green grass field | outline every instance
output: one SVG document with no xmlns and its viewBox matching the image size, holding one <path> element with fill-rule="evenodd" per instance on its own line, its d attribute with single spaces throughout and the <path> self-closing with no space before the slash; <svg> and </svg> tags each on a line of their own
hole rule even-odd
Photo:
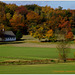
<svg viewBox="0 0 75 75">
<path fill-rule="evenodd" d="M 0 74 L 75 74 L 75 63 L 61 63 L 59 64 L 47 64 L 33 65 L 16 65 L 4 66 L 0 66 Z"/>
<path fill-rule="evenodd" d="M 0 74 L 61 74 L 59 73 L 63 74 L 68 73 L 66 74 L 70 73 L 68 74 L 74 74 L 75 72 L 75 62 L 70 62 L 66 63 L 61 63 L 55 64 L 57 63 L 53 64 L 44 64 L 30 65 L 7 65 L 3 66 L 5 65 L 0 65 Z M 55 48 L 42 48 L 38 47 L 40 48 L 36 47 L 17 47 L 4 45 L 0 45 L 0 61 L 13 60 L 26 60 L 41 59 L 50 59 L 50 58 L 54 59 L 58 58 L 58 50 Z M 71 49 L 70 51 L 69 58 L 74 58 L 74 55 L 75 49 Z"/>
<path fill-rule="evenodd" d="M 15 59 L 23 59 L 27 60 L 40 59 L 47 59 L 45 58 L 50 59 L 50 58 L 54 59 L 58 58 L 58 50 L 55 48 L 44 48 L 30 47 L 21 47 L 7 46 L 0 46 L 0 61 L 8 60 Z M 75 49 L 71 49 L 70 51 L 69 58 L 73 58 L 74 56 Z"/>
<path fill-rule="evenodd" d="M 4 46 L 0 46 L 0 59 L 1 57 L 0 61 L 9 59 L 13 58 L 14 59 L 23 59 L 23 58 L 27 60 L 37 59 L 41 59 L 52 58 L 58 58 L 58 54 L 57 49 L 53 48 L 39 48 L 33 47 L 35 48 L 31 47 L 16 47 Z M 3 57 L 3 58 L 2 59 L 2 57 Z"/>
</svg>

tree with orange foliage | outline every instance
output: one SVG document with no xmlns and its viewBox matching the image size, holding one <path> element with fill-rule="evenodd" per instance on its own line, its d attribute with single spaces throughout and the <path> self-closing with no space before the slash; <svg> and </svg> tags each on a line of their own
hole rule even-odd
<svg viewBox="0 0 75 75">
<path fill-rule="evenodd" d="M 66 22 L 62 21 L 64 22 L 60 24 L 59 27 L 60 29 L 61 27 L 61 32 L 63 29 L 64 32 L 64 36 L 65 34 L 66 39 L 73 40 L 73 35 L 70 22 L 68 21 L 64 21 Z"/>
<path fill-rule="evenodd" d="M 72 32 L 68 32 L 68 35 L 67 33 L 66 37 L 68 40 L 73 40 L 73 33 Z"/>
<path fill-rule="evenodd" d="M 53 30 L 51 28 L 48 32 L 47 30 L 46 36 L 49 38 L 53 36 Z"/>
<path fill-rule="evenodd" d="M 34 23 L 32 22 L 38 23 L 40 20 L 40 16 L 36 13 L 34 11 L 30 11 L 26 16 L 28 21 Z"/>
<path fill-rule="evenodd" d="M 55 37 L 52 29 L 48 30 L 46 33 L 46 37 L 48 41 L 55 41 L 56 39 L 56 37 Z"/>
<path fill-rule="evenodd" d="M 18 31 L 19 29 L 23 34 L 24 29 L 26 26 L 24 22 L 24 17 L 20 14 L 15 13 L 12 18 L 11 20 L 10 18 L 10 21 L 11 25 L 14 30 L 14 31 Z"/>
</svg>

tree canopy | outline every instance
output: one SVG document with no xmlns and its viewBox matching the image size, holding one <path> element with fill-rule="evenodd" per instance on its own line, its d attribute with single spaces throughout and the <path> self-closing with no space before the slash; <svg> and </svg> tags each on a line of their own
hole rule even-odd
<svg viewBox="0 0 75 75">
<path fill-rule="evenodd" d="M 55 34 L 56 30 L 58 29 L 59 31 L 64 30 L 62 29 L 68 30 L 65 37 L 71 39 L 72 41 L 73 37 L 73 33 L 75 33 L 71 31 L 73 31 L 72 28 L 75 28 L 75 10 L 66 9 L 62 9 L 64 8 L 60 6 L 58 8 L 54 9 L 49 6 L 39 6 L 35 4 L 31 5 L 24 5 L 18 6 L 15 4 L 8 4 L 1 2 L 0 3 L 0 26 L 3 25 L 6 31 L 7 30 L 11 30 L 16 34 L 18 30 L 23 34 L 29 34 L 36 38 L 43 39 L 53 40 L 56 39 Z M 1 27 L 0 29 L 1 31 Z"/>
</svg>

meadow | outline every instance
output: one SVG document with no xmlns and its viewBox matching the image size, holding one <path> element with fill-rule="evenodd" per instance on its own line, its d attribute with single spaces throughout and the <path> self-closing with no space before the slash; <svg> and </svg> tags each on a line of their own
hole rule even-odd
<svg viewBox="0 0 75 75">
<path fill-rule="evenodd" d="M 58 59 L 58 55 L 59 57 L 58 53 L 59 54 L 57 49 L 55 48 L 42 48 L 38 47 L 40 48 L 36 47 L 21 47 L 7 46 L 0 46 L 0 61 L 11 60 L 18 60 L 16 59 L 20 60 L 24 60 L 22 59 L 27 60 L 41 59 Z M 69 58 L 74 58 L 74 55 L 75 49 L 71 49 L 69 54 L 68 57 Z"/>
<path fill-rule="evenodd" d="M 0 74 L 75 74 L 75 63 L 60 63 L 56 64 L 45 64 L 31 65 L 11 65 L 5 66 L 1 65 L 0 68 Z"/>
<path fill-rule="evenodd" d="M 75 72 L 75 62 L 68 62 L 66 63 L 61 63 L 47 64 L 42 64 L 28 65 L 0 65 L 0 74 L 69 74 L 67 73 L 72 74 L 74 74 Z M 58 50 L 55 48 L 42 48 L 38 47 L 40 48 L 36 47 L 18 47 L 10 46 L 6 46 L 2 45 L 4 46 L 0 46 L 0 61 L 15 60 L 27 60 L 42 59 L 58 59 Z M 74 55 L 75 50 L 73 49 L 71 49 L 71 51 L 69 55 L 69 58 L 74 58 L 73 53 Z"/>
<path fill-rule="evenodd" d="M 5 60 L 9 59 L 7 60 L 14 59 L 21 59 L 19 60 L 23 59 L 27 60 L 40 59 L 45 59 L 48 58 L 46 59 L 54 58 L 58 58 L 58 53 L 57 49 L 53 48 L 45 48 L 31 47 L 20 47 L 6 46 L 0 46 L 0 61 Z M 69 56 L 74 57 L 72 55 Z M 72 51 L 73 53 L 73 50 Z M 1 58 L 2 58 L 2 59 L 1 60 Z"/>
<path fill-rule="evenodd" d="M 57 49 L 55 48 L 57 43 L 51 43 L 53 42 L 48 43 L 50 42 L 45 43 L 43 42 L 44 43 L 37 41 L 39 40 L 35 39 L 25 36 L 24 38 L 26 38 L 21 40 L 22 41 L 8 42 L 0 43 L 0 62 L 6 61 L 10 61 L 23 60 L 28 60 L 26 61 L 33 60 L 48 59 L 57 59 L 59 58 L 59 54 Z M 74 61 L 72 62 L 61 63 L 45 64 L 41 64 L 25 65 L 0 65 L 0 74 L 69 74 L 67 73 L 72 74 L 74 74 L 75 72 L 75 63 Z M 74 46 L 74 42 L 71 42 L 71 44 L 73 47 L 73 49 L 72 47 L 68 56 L 68 58 L 75 58 L 74 56 L 75 50 Z"/>
</svg>

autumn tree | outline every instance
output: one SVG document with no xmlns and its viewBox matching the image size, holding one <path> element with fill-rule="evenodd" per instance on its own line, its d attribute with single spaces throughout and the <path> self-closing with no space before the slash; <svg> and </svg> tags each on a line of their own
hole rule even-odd
<svg viewBox="0 0 75 75">
<path fill-rule="evenodd" d="M 46 38 L 48 41 L 52 41 L 52 42 L 56 41 L 56 36 L 54 34 L 53 30 L 51 29 L 47 31 L 46 34 Z"/>
<path fill-rule="evenodd" d="M 26 15 L 28 12 L 27 8 L 23 6 L 19 6 L 15 11 L 20 14 L 23 15 L 24 15 L 25 18 L 26 16 Z"/>
<path fill-rule="evenodd" d="M 6 39 L 4 37 L 4 26 L 1 22 L 0 27 L 0 36 L 2 40 Z"/>
<path fill-rule="evenodd" d="M 15 4 L 8 4 L 5 6 L 14 12 L 18 6 Z"/>
<path fill-rule="evenodd" d="M 47 20 L 50 19 L 50 16 L 52 16 L 52 12 L 54 9 L 49 6 L 44 6 L 46 7 L 42 7 L 40 17 L 41 15 L 42 19 L 44 19 L 45 22 Z"/>
<path fill-rule="evenodd" d="M 72 14 L 70 18 L 71 23 L 71 27 L 74 28 L 75 28 L 75 10 L 70 10 L 70 11 Z"/>
<path fill-rule="evenodd" d="M 59 36 L 60 40 L 59 45 L 58 43 L 57 47 L 59 54 L 59 58 L 63 60 L 65 62 L 66 62 L 66 58 L 67 59 L 70 48 L 70 43 L 69 45 L 70 40 L 73 40 L 73 33 L 71 31 L 70 26 L 71 26 L 68 21 L 64 22 L 63 24 L 59 25 L 61 27 L 61 31 L 60 29 L 58 34 L 61 36 Z"/>
<path fill-rule="evenodd" d="M 9 21 L 11 19 L 11 15 L 12 14 L 8 13 L 7 12 L 6 17 Z"/>
<path fill-rule="evenodd" d="M 6 25 L 7 21 L 6 19 L 5 8 L 5 4 L 2 3 L 0 6 L 0 26 L 1 26 L 4 25 L 2 26 Z"/>
<path fill-rule="evenodd" d="M 39 5 L 33 4 L 31 5 L 23 5 L 29 10 L 30 10 L 34 11 L 38 6 Z"/>
<path fill-rule="evenodd" d="M 42 8 L 39 6 L 37 6 L 34 10 L 34 12 L 38 13 L 40 16 Z"/>
<path fill-rule="evenodd" d="M 5 7 L 5 11 L 6 13 L 10 13 L 12 17 L 14 13 L 18 6 L 15 4 L 7 4 Z"/>
<path fill-rule="evenodd" d="M 24 29 L 26 26 L 24 20 L 24 16 L 23 16 L 20 14 L 15 13 L 12 18 L 11 20 L 10 18 L 10 21 L 11 25 L 14 30 L 14 31 L 18 31 L 19 29 L 23 34 Z"/>
<path fill-rule="evenodd" d="M 33 22 L 33 23 L 37 22 L 36 23 L 40 22 L 40 16 L 36 13 L 34 11 L 30 11 L 26 16 L 28 21 L 31 23 Z"/>
<path fill-rule="evenodd" d="M 39 39 L 39 40 L 47 38 L 46 37 L 46 33 L 49 28 L 47 27 L 45 23 L 41 24 L 39 24 L 35 26 L 34 25 L 30 28 L 29 33 L 30 31 L 30 35 L 32 35 L 34 37 Z"/>
<path fill-rule="evenodd" d="M 73 40 L 73 35 L 71 25 L 69 21 L 66 21 L 62 20 L 64 21 L 60 24 L 59 25 L 59 29 L 60 27 L 61 31 L 66 30 L 65 37 L 66 39 Z"/>
<path fill-rule="evenodd" d="M 51 40 L 52 42 L 53 39 L 52 38 L 54 37 L 53 30 L 49 28 L 47 23 L 43 22 L 45 23 L 41 24 L 35 25 L 37 24 L 33 25 L 32 26 L 29 30 L 30 35 L 34 37 L 39 39 L 41 42 L 41 39 L 48 40 L 48 41 Z"/>
<path fill-rule="evenodd" d="M 65 63 L 66 61 L 66 60 L 70 51 L 70 45 L 68 41 L 66 40 L 60 40 L 62 41 L 58 44 L 57 48 L 59 53 L 59 58 L 63 60 Z"/>
</svg>

